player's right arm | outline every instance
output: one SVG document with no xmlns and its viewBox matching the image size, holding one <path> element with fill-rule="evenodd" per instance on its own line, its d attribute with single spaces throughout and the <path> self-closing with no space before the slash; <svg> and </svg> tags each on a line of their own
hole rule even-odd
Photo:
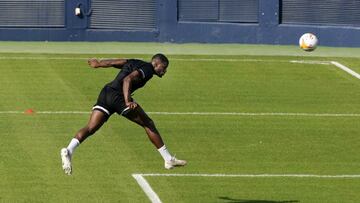
<svg viewBox="0 0 360 203">
<path fill-rule="evenodd" d="M 89 66 L 93 68 L 105 68 L 112 67 L 120 69 L 127 63 L 127 59 L 104 59 L 100 60 L 93 58 L 91 59 L 89 59 L 88 62 Z"/>
<path fill-rule="evenodd" d="M 137 103 L 131 101 L 131 93 L 130 93 L 132 82 L 136 80 L 140 80 L 141 79 L 141 75 L 139 71 L 133 71 L 133 72 L 126 76 L 123 80 L 123 92 L 125 103 L 127 107 L 130 107 L 130 109 L 134 109 L 137 107 Z"/>
</svg>

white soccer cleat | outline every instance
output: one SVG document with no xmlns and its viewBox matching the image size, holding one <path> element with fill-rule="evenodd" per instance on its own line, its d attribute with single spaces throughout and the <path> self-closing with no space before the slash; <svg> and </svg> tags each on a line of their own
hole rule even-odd
<svg viewBox="0 0 360 203">
<path fill-rule="evenodd" d="M 61 151 L 61 157 L 62 163 L 62 167 L 65 173 L 65 174 L 70 175 L 71 175 L 72 171 L 71 161 L 71 157 L 67 149 L 68 148 L 62 148 Z"/>
<path fill-rule="evenodd" d="M 168 169 L 173 169 L 174 167 L 183 166 L 184 166 L 188 163 L 184 160 L 179 160 L 174 157 L 176 156 L 172 157 L 170 161 L 165 161 L 165 168 Z"/>
</svg>

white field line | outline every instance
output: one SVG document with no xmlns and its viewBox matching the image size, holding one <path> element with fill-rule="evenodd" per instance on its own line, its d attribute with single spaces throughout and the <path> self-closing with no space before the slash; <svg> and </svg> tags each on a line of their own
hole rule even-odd
<svg viewBox="0 0 360 203">
<path fill-rule="evenodd" d="M 36 111 L 32 113 L 28 113 L 24 111 L 0 111 L 0 114 L 89 114 L 92 112 L 90 111 Z"/>
<path fill-rule="evenodd" d="M 346 72 L 355 77 L 359 79 L 360 79 L 360 74 L 359 74 L 351 69 L 342 64 L 339 64 L 341 63 L 335 61 L 331 61 L 331 65 L 332 64 Z"/>
<path fill-rule="evenodd" d="M 180 61 L 201 61 L 218 62 L 276 62 L 291 63 L 291 61 L 286 60 L 282 60 L 264 59 L 250 59 L 252 58 L 245 59 L 227 58 L 187 58 L 189 59 L 183 58 L 184 59 L 178 58 L 174 58 L 169 60 Z"/>
<path fill-rule="evenodd" d="M 332 64 L 328 61 L 320 61 L 308 60 L 310 61 L 305 60 L 301 61 L 291 60 L 292 61 L 284 60 L 263 59 L 256 59 L 246 58 L 242 59 L 232 58 L 170 58 L 171 61 L 206 61 L 213 62 L 211 61 L 238 62 L 272 62 L 297 63 L 318 64 L 327 65 Z M 15 57 L 9 56 L 2 56 L 4 57 L 0 57 L 0 60 L 14 59 L 15 60 L 87 60 L 90 58 L 76 57 L 21 57 L 13 56 Z M 148 59 L 141 58 L 137 58 L 142 60 L 146 60 Z"/>
<path fill-rule="evenodd" d="M 148 114 L 155 115 L 188 115 L 211 116 L 248 116 L 252 117 L 259 116 L 273 116 L 294 117 L 360 117 L 360 114 L 342 113 L 279 113 L 263 113 L 235 112 L 147 112 Z M 31 114 L 89 114 L 92 112 L 90 111 L 35 111 Z M 24 111 L 0 111 L 0 114 L 28 114 Z"/>
<path fill-rule="evenodd" d="M 244 59 L 226 58 L 222 59 L 220 58 L 216 59 L 212 58 L 187 58 L 189 59 L 183 58 L 170 58 L 170 60 L 179 61 L 220 61 L 235 62 L 240 61 L 259 62 L 263 61 L 272 62 L 290 62 L 286 60 L 281 60 L 253 59 Z M 0 60 L 12 59 L 17 60 L 87 60 L 90 58 L 76 57 L 16 57 L 8 56 L 10 57 L 5 56 L 7 57 L 0 57 Z M 140 58 L 136 58 L 142 60 L 146 60 L 148 59 Z"/>
<path fill-rule="evenodd" d="M 327 61 L 305 60 L 289 60 L 291 61 L 283 60 L 259 59 L 245 59 L 227 58 L 221 59 L 223 58 L 182 58 L 184 59 L 178 58 L 174 58 L 170 60 L 177 61 L 214 61 L 235 62 L 279 62 L 300 63 L 308 64 L 329 65 L 334 65 L 339 68 L 359 79 L 360 79 L 360 74 L 357 73 L 349 68 L 338 62 L 334 61 Z M 0 60 L 12 59 L 17 60 L 88 60 L 88 58 L 66 57 L 17 57 L 5 56 L 1 57 L 0 56 Z M 141 59 L 143 58 L 138 58 Z"/>
<path fill-rule="evenodd" d="M 74 58 L 70 57 L 26 57 L 10 56 L 2 56 L 1 55 L 0 60 L 6 60 L 10 59 L 19 60 L 87 60 L 90 58 L 73 57 Z"/>
<path fill-rule="evenodd" d="M 158 115 L 203 115 L 208 116 L 212 115 L 239 116 L 293 116 L 314 117 L 359 117 L 360 115 L 360 114 L 349 114 L 337 113 L 333 114 L 329 113 L 259 113 L 239 112 L 149 112 L 149 114 Z"/>
<path fill-rule="evenodd" d="M 144 177 L 151 176 L 155 176 L 176 177 L 229 177 L 258 178 L 328 178 L 332 179 L 341 178 L 349 178 L 351 179 L 356 178 L 360 178 L 360 174 L 354 174 L 348 175 L 350 174 L 332 175 L 328 175 L 308 174 L 159 174 L 153 173 L 155 174 L 137 174 L 135 175 L 140 175 Z"/>
<path fill-rule="evenodd" d="M 291 63 L 292 61 L 285 60 L 281 60 L 261 59 L 246 59 L 226 58 L 223 59 L 219 58 L 186 58 L 170 58 L 171 61 L 200 61 L 219 62 L 276 62 Z M 11 57 L 0 57 L 0 60 L 5 60 L 9 59 L 18 60 L 82 60 L 86 61 L 90 58 L 74 57 L 25 57 L 13 57 L 9 56 Z M 147 60 L 149 59 L 142 58 L 138 58 L 137 59 L 143 60 Z M 319 62 L 315 64 L 321 64 L 321 60 Z M 326 63 L 329 64 L 329 63 L 330 62 Z"/>
<path fill-rule="evenodd" d="M 145 193 L 148 197 L 152 203 L 160 203 L 162 202 L 158 196 L 151 187 L 149 183 L 146 180 L 141 174 L 132 174 L 133 178 L 134 178 Z"/>
<path fill-rule="evenodd" d="M 226 58 L 178 58 L 170 58 L 170 60 L 179 61 L 217 61 L 236 62 L 240 61 L 251 62 L 260 62 L 264 61 L 269 62 L 290 62 L 286 60 L 281 60 L 261 59 L 246 59 Z M 0 60 L 12 59 L 17 60 L 87 60 L 90 58 L 76 57 L 19 57 L 13 56 L 15 57 L 9 56 L 1 57 L 0 56 Z M 142 60 L 146 60 L 148 59 L 140 58 L 136 58 Z"/>
<path fill-rule="evenodd" d="M 312 64 L 331 65 L 331 61 L 326 61 L 304 60 L 289 60 L 291 61 L 285 60 L 261 59 L 256 59 L 246 58 L 242 59 L 236 58 L 170 58 L 171 61 L 196 61 L 223 62 L 272 62 L 277 63 L 275 62 L 292 63 L 299 63 Z M 0 60 L 14 59 L 15 60 L 87 60 L 90 58 L 76 57 L 19 57 L 5 56 L 1 57 L 0 56 Z M 142 58 L 136 58 L 142 60 L 146 60 L 148 59 Z"/>
<path fill-rule="evenodd" d="M 350 175 L 328 175 L 306 174 L 159 174 L 153 173 L 155 174 L 132 174 L 133 178 L 137 181 L 139 185 L 148 197 L 152 203 L 161 203 L 161 201 L 159 197 L 151 187 L 144 177 L 160 177 L 158 176 L 167 177 L 228 177 L 251 178 L 310 178 L 333 179 L 355 179 L 360 178 L 360 175 L 356 174 Z"/>
<path fill-rule="evenodd" d="M 327 65 L 331 65 L 331 62 L 329 61 L 322 61 L 306 60 L 292 60 L 288 62 L 293 63 L 308 64 L 314 64 Z"/>
</svg>

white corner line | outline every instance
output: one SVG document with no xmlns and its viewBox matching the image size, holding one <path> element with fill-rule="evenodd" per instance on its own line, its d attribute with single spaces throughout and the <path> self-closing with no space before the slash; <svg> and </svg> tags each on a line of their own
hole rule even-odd
<svg viewBox="0 0 360 203">
<path fill-rule="evenodd" d="M 335 61 L 331 61 L 331 65 L 332 64 L 346 72 L 355 77 L 359 79 L 360 79 L 360 74 L 359 74 L 351 69 L 340 63 Z"/>
<path fill-rule="evenodd" d="M 360 174 L 350 174 L 332 175 L 328 175 L 308 174 L 161 174 L 155 173 L 153 174 L 135 174 L 144 177 L 149 176 L 153 176 L 176 177 L 227 177 L 258 178 L 282 178 L 280 177 L 287 178 L 338 178 L 360 178 Z"/>
<path fill-rule="evenodd" d="M 154 191 L 151 187 L 150 185 L 143 176 L 142 174 L 132 174 L 132 176 L 137 182 L 142 189 L 148 197 L 152 203 L 162 203 L 162 202 L 159 197 Z"/>
<path fill-rule="evenodd" d="M 306 174 L 168 174 L 152 173 L 147 174 L 132 174 L 132 176 L 137 182 L 152 203 L 162 203 L 158 195 L 154 191 L 144 177 L 148 176 L 149 177 L 160 177 L 158 176 L 167 177 L 223 177 L 227 177 L 250 178 L 311 178 L 334 179 L 355 179 L 360 178 L 360 174 L 356 174 L 328 175 Z"/>
</svg>

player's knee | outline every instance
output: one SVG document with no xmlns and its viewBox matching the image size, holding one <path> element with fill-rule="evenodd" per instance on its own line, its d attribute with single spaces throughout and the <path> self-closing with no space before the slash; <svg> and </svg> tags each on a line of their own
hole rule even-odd
<svg viewBox="0 0 360 203">
<path fill-rule="evenodd" d="M 144 124 L 144 128 L 148 128 L 153 131 L 156 131 L 156 129 L 154 121 L 150 119 L 151 120 L 146 121 L 145 126 Z"/>
<path fill-rule="evenodd" d="M 145 123 L 145 127 L 151 128 L 155 127 L 155 124 L 153 120 L 151 119 L 147 120 Z"/>
</svg>

